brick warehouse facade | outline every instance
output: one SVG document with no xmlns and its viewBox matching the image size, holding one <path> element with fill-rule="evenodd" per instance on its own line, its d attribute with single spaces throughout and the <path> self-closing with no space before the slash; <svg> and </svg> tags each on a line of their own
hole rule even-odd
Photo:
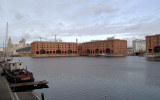
<svg viewBox="0 0 160 100">
<path fill-rule="evenodd" d="M 78 50 L 77 43 L 65 42 L 47 42 L 35 41 L 37 42 L 32 42 L 31 45 L 31 53 L 32 55 L 39 54 L 77 54 L 78 52 Z"/>
<path fill-rule="evenodd" d="M 80 54 L 81 56 L 82 52 L 82 43 L 81 43 L 79 44 L 78 45 L 78 54 Z"/>
<path fill-rule="evenodd" d="M 147 53 L 160 53 L 160 34 L 155 35 L 147 36 L 146 37 L 146 49 Z"/>
<path fill-rule="evenodd" d="M 100 40 L 88 42 L 82 43 L 82 55 L 86 55 L 90 54 L 94 55 L 99 54 L 126 54 L 127 52 L 127 42 L 126 40 L 114 39 L 111 39 L 107 40 Z"/>
</svg>

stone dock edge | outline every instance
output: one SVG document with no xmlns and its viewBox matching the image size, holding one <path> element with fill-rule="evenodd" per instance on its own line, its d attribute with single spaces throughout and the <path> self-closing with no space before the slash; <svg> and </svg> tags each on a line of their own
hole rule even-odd
<svg viewBox="0 0 160 100">
<path fill-rule="evenodd" d="M 7 81 L 6 77 L 4 76 L 0 76 L 0 86 L 1 84 L 0 91 L 0 100 L 27 100 L 28 97 L 28 99 L 29 100 L 29 98 L 34 98 L 34 100 L 41 100 L 41 99 L 34 91 L 26 92 L 15 92 L 11 91 L 11 89 L 8 82 Z M 24 98 L 20 96 L 24 96 L 25 94 L 25 98 L 23 99 Z"/>
</svg>

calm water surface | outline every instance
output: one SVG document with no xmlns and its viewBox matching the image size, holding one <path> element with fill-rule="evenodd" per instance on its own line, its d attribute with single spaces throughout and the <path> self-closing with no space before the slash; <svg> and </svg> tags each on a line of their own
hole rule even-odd
<svg viewBox="0 0 160 100">
<path fill-rule="evenodd" d="M 13 58 L 16 59 L 21 59 L 27 65 L 29 70 L 33 72 L 36 80 L 45 80 L 49 81 L 48 88 L 34 91 L 39 95 L 43 92 L 45 96 L 45 100 L 160 100 L 160 62 L 153 59 L 147 59 L 144 57 L 87 57 L 67 57 L 45 58 L 37 58 L 24 57 L 20 58 Z"/>
</svg>

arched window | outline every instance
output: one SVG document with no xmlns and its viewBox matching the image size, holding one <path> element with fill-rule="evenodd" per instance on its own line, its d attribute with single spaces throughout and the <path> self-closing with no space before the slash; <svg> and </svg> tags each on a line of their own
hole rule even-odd
<svg viewBox="0 0 160 100">
<path fill-rule="evenodd" d="M 111 52 L 109 48 L 106 49 L 106 54 L 109 54 Z"/>
<path fill-rule="evenodd" d="M 87 54 L 90 54 L 90 50 L 88 48 L 87 50 Z"/>
<path fill-rule="evenodd" d="M 45 54 L 45 50 L 43 49 L 41 49 L 40 52 L 40 54 Z"/>
<path fill-rule="evenodd" d="M 154 46 L 154 53 L 160 53 L 160 46 L 156 46 L 155 48 Z"/>
<path fill-rule="evenodd" d="M 68 54 L 71 54 L 72 52 L 72 50 L 68 50 Z"/>
<path fill-rule="evenodd" d="M 56 50 L 56 54 L 61 54 L 61 50 L 57 49 L 59 50 Z"/>
<path fill-rule="evenodd" d="M 97 49 L 96 48 L 95 53 L 99 53 L 99 49 Z"/>
</svg>

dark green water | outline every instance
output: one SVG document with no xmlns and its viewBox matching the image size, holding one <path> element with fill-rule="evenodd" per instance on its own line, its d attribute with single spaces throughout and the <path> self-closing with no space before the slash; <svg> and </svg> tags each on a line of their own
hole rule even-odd
<svg viewBox="0 0 160 100">
<path fill-rule="evenodd" d="M 150 59 L 143 57 L 86 57 L 68 57 L 46 58 L 34 58 L 26 57 L 24 58 L 13 58 L 16 59 L 21 59 L 27 65 L 29 70 L 33 72 L 36 80 L 45 80 L 49 81 L 49 88 L 45 89 L 37 90 L 34 91 L 39 95 L 43 92 L 45 96 L 45 100 L 160 100 L 160 64 L 159 60 Z"/>
</svg>

